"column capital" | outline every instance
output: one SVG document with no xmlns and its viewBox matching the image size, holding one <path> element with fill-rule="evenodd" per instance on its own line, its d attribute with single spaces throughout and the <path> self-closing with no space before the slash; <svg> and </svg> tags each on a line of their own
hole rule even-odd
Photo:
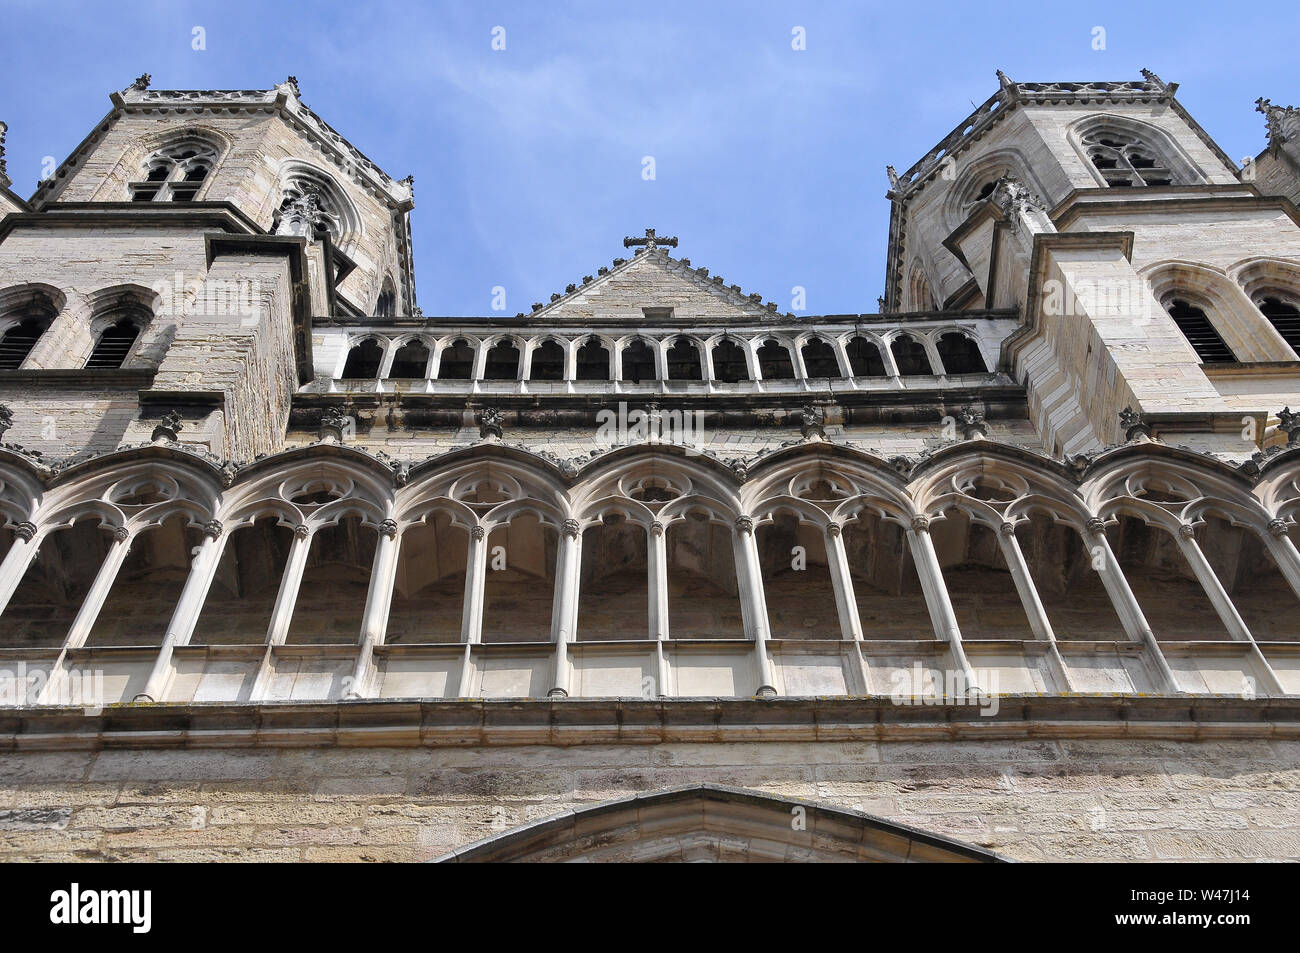
<svg viewBox="0 0 1300 953">
<path fill-rule="evenodd" d="M 916 532 L 928 532 L 930 525 L 930 519 L 923 515 L 913 516 L 911 523 L 911 529 Z"/>
<path fill-rule="evenodd" d="M 574 539 L 578 537 L 581 529 L 580 524 L 576 519 L 565 519 L 562 524 L 562 531 L 565 536 Z"/>
<path fill-rule="evenodd" d="M 654 520 L 652 523 L 650 528 L 653 535 L 657 537 L 662 537 L 665 532 L 665 526 L 660 520 Z"/>
<path fill-rule="evenodd" d="M 1085 521 L 1085 529 L 1090 533 L 1094 535 L 1102 535 L 1105 531 L 1106 521 L 1098 517 L 1091 517 Z"/>
<path fill-rule="evenodd" d="M 294 527 L 294 536 L 298 539 L 307 539 L 311 534 L 311 529 L 305 524 L 299 524 Z"/>
<path fill-rule="evenodd" d="M 1279 518 L 1271 519 L 1267 526 L 1269 533 L 1275 537 L 1283 537 L 1287 535 L 1288 531 L 1286 522 Z"/>
<path fill-rule="evenodd" d="M 1016 523 L 1008 520 L 1003 522 L 1000 527 L 1000 531 L 1003 536 L 1009 538 L 1014 538 L 1016 531 Z"/>
<path fill-rule="evenodd" d="M 385 519 L 379 525 L 379 533 L 386 538 L 392 539 L 396 537 L 398 532 L 398 525 L 394 519 Z"/>
<path fill-rule="evenodd" d="M 215 519 L 211 519 L 203 524 L 202 531 L 205 536 L 215 540 L 220 537 L 224 529 L 223 523 L 219 520 Z"/>
<path fill-rule="evenodd" d="M 130 535 L 130 530 L 125 526 L 118 526 L 113 531 L 113 536 L 116 541 L 121 542 L 126 541 Z"/>
<path fill-rule="evenodd" d="M 36 524 L 30 521 L 23 521 L 18 523 L 15 529 L 15 536 L 19 539 L 26 541 L 33 539 L 37 532 L 37 528 Z"/>
<path fill-rule="evenodd" d="M 470 536 L 474 541 L 482 541 L 486 536 L 486 529 L 481 525 L 476 525 L 471 528 Z"/>
<path fill-rule="evenodd" d="M 1184 523 L 1179 525 L 1178 529 L 1178 533 L 1180 537 L 1186 540 L 1194 540 L 1195 536 L 1195 527 L 1189 523 Z"/>
<path fill-rule="evenodd" d="M 752 517 L 748 515 L 743 515 L 736 518 L 735 523 L 736 530 L 742 534 L 752 534 L 754 527 L 754 521 Z"/>
<path fill-rule="evenodd" d="M 841 536 L 842 528 L 840 522 L 832 521 L 827 524 L 826 529 L 827 535 L 833 538 Z"/>
</svg>

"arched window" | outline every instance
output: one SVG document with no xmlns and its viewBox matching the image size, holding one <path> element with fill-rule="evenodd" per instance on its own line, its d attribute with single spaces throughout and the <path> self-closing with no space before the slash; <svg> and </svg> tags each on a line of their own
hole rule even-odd
<svg viewBox="0 0 1300 953">
<path fill-rule="evenodd" d="M 970 337 L 960 332 L 948 332 L 940 336 L 937 347 L 946 374 L 953 374 L 987 373 L 987 368 L 977 342 Z"/>
<path fill-rule="evenodd" d="M 608 349 L 604 347 L 598 339 L 591 338 L 578 349 L 577 360 L 576 379 L 580 381 L 601 381 L 608 380 L 610 375 L 610 358 Z"/>
<path fill-rule="evenodd" d="M 360 216 L 346 194 L 330 176 L 318 169 L 300 163 L 290 165 L 287 171 L 282 171 L 281 203 L 273 218 L 271 231 L 275 234 L 302 237 L 317 241 L 329 236 L 335 245 L 347 247 L 361 231 Z"/>
<path fill-rule="evenodd" d="M 128 190 L 132 202 L 170 201 L 181 202 L 193 202 L 201 186 L 216 163 L 218 152 L 215 146 L 201 139 L 189 138 L 166 146 L 153 153 L 144 164 L 142 180 L 129 183 Z"/>
<path fill-rule="evenodd" d="M 637 339 L 624 348 L 621 355 L 622 373 L 622 381 L 637 383 L 648 380 L 655 380 L 657 376 L 653 351 L 645 341 Z"/>
<path fill-rule="evenodd" d="M 547 340 L 534 349 L 532 356 L 529 379 L 533 381 L 560 381 L 564 379 L 565 363 L 565 354 L 562 345 L 554 340 Z"/>
<path fill-rule="evenodd" d="M 92 352 L 85 365 L 86 369 L 105 369 L 122 367 L 140 333 L 141 325 L 135 317 L 128 315 L 119 318 L 106 325 L 100 333 Z"/>
<path fill-rule="evenodd" d="M 1258 302 L 1259 309 L 1292 349 L 1300 355 L 1300 310 L 1295 303 L 1285 300 L 1279 296 L 1269 295 Z"/>
<path fill-rule="evenodd" d="M 375 317 L 393 318 L 396 313 L 396 293 L 391 278 L 385 278 L 382 290 L 378 296 L 375 307 Z"/>
<path fill-rule="evenodd" d="M 56 315 L 55 309 L 39 297 L 26 306 L 7 316 L 8 322 L 0 338 L 0 369 L 19 369 Z"/>
<path fill-rule="evenodd" d="M 909 286 L 910 308 L 917 311 L 938 310 L 938 306 L 930 287 L 925 274 L 919 263 L 913 265 Z M 985 197 L 983 192 L 980 197 Z M 988 187 L 992 188 L 993 184 Z"/>
<path fill-rule="evenodd" d="M 678 338 L 674 344 L 667 351 L 667 360 L 668 380 L 674 380 L 697 381 L 702 379 L 702 371 L 699 350 L 688 338 Z"/>
<path fill-rule="evenodd" d="M 793 379 L 795 375 L 789 349 L 774 340 L 768 340 L 759 349 L 757 353 L 761 375 L 764 380 L 774 380 Z"/>
<path fill-rule="evenodd" d="M 439 380 L 469 380 L 473 369 L 474 351 L 469 342 L 464 339 L 459 339 L 442 351 L 438 375 Z"/>
<path fill-rule="evenodd" d="M 1153 147 L 1131 132 L 1106 127 L 1083 134 L 1082 141 L 1086 153 L 1109 187 L 1132 187 L 1174 185 L 1174 175 L 1169 164 Z"/>
<path fill-rule="evenodd" d="M 910 335 L 902 334 L 895 337 L 891 344 L 891 351 L 900 376 L 928 375 L 933 373 L 929 360 L 924 347 L 920 341 Z"/>
<path fill-rule="evenodd" d="M 413 339 L 406 342 L 397 349 L 388 375 L 389 379 L 424 379 L 428 376 L 427 371 L 430 354 L 429 349 L 419 340 Z"/>
<path fill-rule="evenodd" d="M 827 342 L 819 338 L 812 338 L 804 345 L 801 352 L 808 378 L 840 378 L 840 371 L 838 361 L 833 349 Z"/>
<path fill-rule="evenodd" d="M 487 354 L 484 373 L 484 380 L 517 380 L 519 376 L 519 367 L 520 351 L 510 339 L 501 339 L 492 346 Z"/>
<path fill-rule="evenodd" d="M 348 355 L 342 374 L 342 379 L 368 379 L 377 378 L 383 356 L 383 348 L 375 338 L 368 338 L 352 347 Z"/>
<path fill-rule="evenodd" d="M 858 336 L 850 340 L 846 348 L 853 376 L 857 377 L 868 376 L 884 376 L 886 372 L 882 356 L 877 345 L 865 338 Z"/>
<path fill-rule="evenodd" d="M 1222 338 L 1203 309 L 1182 300 L 1176 299 L 1171 301 L 1167 307 L 1170 316 L 1196 352 L 1202 363 L 1217 363 L 1234 362 L 1236 357 Z"/>
<path fill-rule="evenodd" d="M 731 339 L 723 339 L 715 345 L 712 352 L 713 376 L 715 380 L 725 383 L 732 383 L 749 380 L 749 371 L 744 351 L 741 346 Z"/>
</svg>

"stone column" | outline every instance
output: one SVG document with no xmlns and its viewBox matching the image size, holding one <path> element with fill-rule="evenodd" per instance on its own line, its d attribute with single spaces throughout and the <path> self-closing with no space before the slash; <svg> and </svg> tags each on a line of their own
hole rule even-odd
<svg viewBox="0 0 1300 953">
<path fill-rule="evenodd" d="M 649 635 L 656 643 L 655 670 L 656 695 L 667 698 L 670 694 L 664 643 L 670 638 L 666 538 L 666 528 L 662 522 L 655 520 L 651 525 L 648 537 L 648 577 Z"/>
<path fill-rule="evenodd" d="M 268 628 L 265 651 L 250 694 L 251 701 L 261 701 L 266 697 L 273 674 L 273 647 L 285 644 L 295 607 L 313 536 L 313 529 L 305 524 L 300 524 L 294 528 L 294 538 L 285 566 Z"/>
<path fill-rule="evenodd" d="M 344 694 L 344 698 L 359 698 L 371 696 L 377 687 L 374 683 L 377 672 L 374 660 L 373 646 L 383 644 L 396 576 L 401 539 L 396 521 L 386 518 L 380 524 L 366 604 L 363 613 L 357 661 L 353 672 L 351 686 Z"/>
<path fill-rule="evenodd" d="M 850 568 L 842 537 L 842 528 L 840 523 L 832 521 L 825 527 L 825 541 L 829 570 L 836 600 L 841 629 L 842 639 L 852 643 L 852 650 L 849 656 L 854 661 L 855 677 L 858 684 L 854 687 L 864 695 L 870 692 L 870 684 L 862 648 L 863 635 Z"/>
<path fill-rule="evenodd" d="M 488 544 L 486 527 L 475 525 L 469 532 L 462 620 L 461 638 L 464 648 L 457 695 L 461 697 L 470 697 L 473 660 L 473 646 L 481 643 Z"/>
<path fill-rule="evenodd" d="M 1250 653 L 1264 674 L 1265 685 L 1269 694 L 1286 694 L 1285 690 L 1231 600 L 1196 540 L 1194 526 L 1184 523 L 1178 527 L 1176 538 L 1180 549 L 1214 607 L 1217 614 L 1233 640 L 1248 643 Z"/>
<path fill-rule="evenodd" d="M 13 543 L 0 565 L 0 615 L 2 615 L 45 537 L 38 530 L 35 524 L 29 521 L 23 521 L 16 527 Z"/>
<path fill-rule="evenodd" d="M 569 696 L 570 678 L 570 663 L 568 657 L 568 645 L 575 631 L 578 605 L 581 561 L 581 528 L 577 520 L 567 518 L 562 525 L 557 558 L 555 608 L 553 614 L 553 637 L 556 645 L 554 667 L 553 686 L 548 692 L 548 697 L 562 698 Z"/>
<path fill-rule="evenodd" d="M 1015 532 L 1016 528 L 1013 522 L 1002 522 L 998 536 L 999 545 L 1018 592 L 1031 629 L 1036 639 L 1047 642 L 1049 647 L 1048 654 L 1062 691 L 1074 691 L 1069 674 L 1059 650 L 1049 618 L 1038 594 Z"/>
<path fill-rule="evenodd" d="M 1106 537 L 1104 520 L 1094 517 L 1087 520 L 1085 546 L 1090 538 L 1089 556 L 1092 564 L 1098 573 L 1126 632 L 1133 641 L 1143 643 L 1151 654 L 1168 693 L 1183 694 L 1151 628 L 1123 573 Z"/>
<path fill-rule="evenodd" d="M 212 582 L 215 577 L 228 537 L 221 522 L 213 518 L 204 524 L 202 541 L 191 563 L 190 571 L 169 624 L 160 652 L 144 688 L 133 700 L 151 702 L 162 701 L 173 672 L 172 661 L 175 647 L 188 645 L 200 615 Z"/>
<path fill-rule="evenodd" d="M 1263 537 L 1267 547 L 1275 562 L 1295 594 L 1300 599 L 1300 554 L 1290 537 L 1286 523 L 1280 519 L 1274 519 L 1269 522 L 1267 535 Z M 4 592 L 0 590 L 0 598 Z M 0 608 L 4 604 L 0 600 Z M 2 574 L 4 568 L 0 568 Z"/>
<path fill-rule="evenodd" d="M 755 644 L 755 656 L 759 683 L 754 695 L 761 697 L 770 697 L 776 695 L 767 645 L 768 635 L 768 617 L 765 602 L 761 568 L 754 531 L 753 519 L 748 516 L 741 516 L 736 519 L 733 540 L 742 608 L 748 636 Z"/>
<path fill-rule="evenodd" d="M 913 517 L 907 536 L 914 562 L 936 633 L 940 639 L 947 642 L 969 690 L 975 693 L 980 690 L 965 652 L 957 619 L 942 576 L 941 567 L 929 533 L 930 519 L 924 516 Z"/>
</svg>

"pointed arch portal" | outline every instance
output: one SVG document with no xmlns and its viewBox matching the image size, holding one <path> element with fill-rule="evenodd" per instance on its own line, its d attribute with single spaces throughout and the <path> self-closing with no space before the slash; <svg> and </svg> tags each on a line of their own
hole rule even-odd
<svg viewBox="0 0 1300 953">
<path fill-rule="evenodd" d="M 703 784 L 640 794 L 566 812 L 473 843 L 432 861 L 442 863 L 539 862 L 925 862 L 994 863 L 1008 860 L 990 851 L 856 811 L 732 787 Z"/>
</svg>

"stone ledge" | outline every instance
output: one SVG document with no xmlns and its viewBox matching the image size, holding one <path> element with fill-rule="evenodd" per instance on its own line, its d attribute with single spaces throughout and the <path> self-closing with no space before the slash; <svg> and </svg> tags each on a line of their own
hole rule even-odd
<svg viewBox="0 0 1300 953">
<path fill-rule="evenodd" d="M 316 704 L 129 704 L 108 706 L 95 715 L 67 708 L 0 709 L 0 751 L 61 749 L 376 746 L 568 745 L 681 741 L 868 741 L 997 740 L 1050 738 L 1109 738 L 1182 740 L 1300 738 L 1300 697 L 1249 699 L 1200 696 L 999 695 L 997 712 L 984 716 L 977 704 L 900 705 L 884 697 L 782 698 L 761 701 L 744 698 L 710 698 L 651 701 L 637 699 L 361 700 Z"/>
</svg>

